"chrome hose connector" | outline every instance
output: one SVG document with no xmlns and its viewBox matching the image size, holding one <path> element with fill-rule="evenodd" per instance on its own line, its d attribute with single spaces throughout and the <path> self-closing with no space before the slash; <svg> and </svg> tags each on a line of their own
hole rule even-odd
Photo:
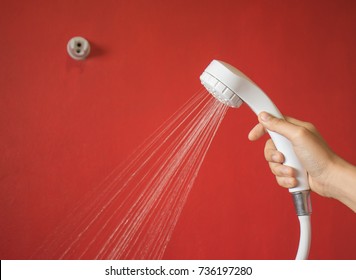
<svg viewBox="0 0 356 280">
<path fill-rule="evenodd" d="M 291 193 L 293 198 L 293 202 L 296 210 L 297 215 L 300 216 L 310 215 L 312 213 L 312 209 L 310 197 L 310 191 L 308 190 L 306 191 L 295 192 Z"/>
</svg>

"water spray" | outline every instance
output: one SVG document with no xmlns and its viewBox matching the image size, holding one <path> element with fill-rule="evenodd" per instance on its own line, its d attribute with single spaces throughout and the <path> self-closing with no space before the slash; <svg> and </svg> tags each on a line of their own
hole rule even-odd
<svg viewBox="0 0 356 280">
<path fill-rule="evenodd" d="M 201 82 L 210 93 L 221 102 L 230 107 L 237 108 L 245 102 L 257 115 L 261 112 L 264 111 L 278 118 L 283 118 L 283 116 L 273 102 L 269 98 L 254 82 L 241 72 L 232 66 L 222 61 L 213 60 L 204 71 L 200 77 Z M 280 134 L 267 130 L 278 151 L 284 155 L 285 160 L 284 165 L 292 167 L 296 170 L 298 185 L 288 190 L 292 195 L 295 208 L 300 224 L 300 237 L 298 251 L 295 259 L 307 259 L 309 252 L 311 236 L 311 231 L 310 216 L 311 212 L 310 189 L 308 182 L 307 173 L 297 157 L 289 140 Z"/>
</svg>

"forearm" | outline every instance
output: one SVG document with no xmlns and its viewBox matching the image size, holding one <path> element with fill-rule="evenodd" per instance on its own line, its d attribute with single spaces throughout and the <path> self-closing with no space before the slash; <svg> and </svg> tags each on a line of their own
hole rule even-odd
<svg viewBox="0 0 356 280">
<path fill-rule="evenodd" d="M 350 208 L 356 213 L 356 167 L 340 158 L 339 158 L 336 164 L 335 162 L 333 173 L 336 174 L 333 178 L 330 183 L 330 190 L 333 198 L 338 200 Z"/>
</svg>

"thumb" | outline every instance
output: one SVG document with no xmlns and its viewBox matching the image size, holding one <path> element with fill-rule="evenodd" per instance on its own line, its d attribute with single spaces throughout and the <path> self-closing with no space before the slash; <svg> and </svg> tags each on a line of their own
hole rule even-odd
<svg viewBox="0 0 356 280">
<path fill-rule="evenodd" d="M 295 125 L 289 122 L 284 119 L 277 118 L 272 115 L 267 113 L 268 112 L 261 112 L 258 116 L 259 121 L 264 127 L 265 128 L 271 131 L 275 132 L 284 136 L 290 140 L 292 141 L 296 136 L 296 134 L 298 126 Z"/>
</svg>

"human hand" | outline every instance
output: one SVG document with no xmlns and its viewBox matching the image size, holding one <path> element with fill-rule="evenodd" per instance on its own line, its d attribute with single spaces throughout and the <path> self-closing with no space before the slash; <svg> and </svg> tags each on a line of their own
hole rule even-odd
<svg viewBox="0 0 356 280">
<path fill-rule="evenodd" d="M 327 144 L 313 125 L 287 116 L 285 120 L 274 117 L 264 112 L 258 115 L 259 122 L 250 132 L 248 137 L 251 141 L 255 141 L 265 134 L 266 129 L 281 134 L 290 140 L 297 156 L 308 173 L 308 178 L 311 190 L 321 195 L 329 197 L 333 195 L 329 185 L 332 166 L 337 157 L 335 153 L 329 148 Z M 266 143 L 264 152 L 266 160 L 269 162 L 270 169 L 276 177 L 278 184 L 284 187 L 290 188 L 297 186 L 296 172 L 293 168 L 283 165 L 284 159 L 283 154 L 276 150 L 277 149 L 270 138 Z"/>
</svg>

